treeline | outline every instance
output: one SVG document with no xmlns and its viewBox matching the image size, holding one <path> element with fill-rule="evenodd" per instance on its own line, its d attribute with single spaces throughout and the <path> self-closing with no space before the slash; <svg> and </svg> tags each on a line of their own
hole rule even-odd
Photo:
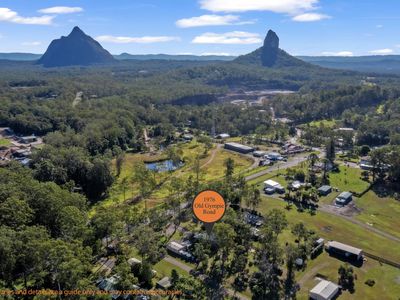
<svg viewBox="0 0 400 300">
<path fill-rule="evenodd" d="M 304 94 L 277 97 L 273 102 L 277 114 L 285 116 L 300 123 L 305 123 L 315 120 L 332 119 L 340 117 L 344 111 L 351 109 L 355 111 L 359 110 L 363 111 L 367 108 L 371 107 L 375 107 L 384 101 L 389 99 L 391 95 L 388 90 L 384 90 L 377 86 L 372 87 L 352 86 L 347 87 L 345 86 L 337 89 L 319 92 L 312 92 Z"/>
<path fill-rule="evenodd" d="M 381 88 L 378 86 L 359 86 L 355 87 L 344 87 L 331 91 L 284 96 L 277 97 L 273 102 L 277 115 L 285 116 L 293 120 L 298 124 L 306 123 L 317 120 L 336 120 L 339 125 L 343 127 L 350 127 L 356 129 L 357 133 L 357 145 L 363 145 L 376 146 L 389 144 L 398 145 L 400 142 L 400 134 L 398 118 L 400 114 L 400 108 L 399 103 L 400 91 L 394 85 L 390 88 Z M 318 128 L 314 127 L 307 127 L 305 131 L 305 138 L 309 140 L 325 137 L 332 135 L 331 129 L 322 125 Z"/>
<path fill-rule="evenodd" d="M 0 169 L 0 250 L 1 254 L 0 267 L 0 289 L 14 289 L 16 284 L 26 289 L 32 288 L 36 289 L 47 288 L 56 290 L 93 288 L 89 279 L 91 271 L 92 247 L 96 244 L 92 238 L 92 231 L 88 225 L 87 206 L 85 198 L 78 194 L 73 194 L 54 183 L 42 183 L 34 179 L 29 170 L 18 165 L 11 164 L 6 168 Z"/>
</svg>

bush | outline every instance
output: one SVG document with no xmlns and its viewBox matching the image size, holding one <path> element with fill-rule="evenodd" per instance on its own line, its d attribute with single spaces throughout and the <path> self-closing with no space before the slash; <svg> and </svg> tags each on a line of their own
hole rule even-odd
<svg viewBox="0 0 400 300">
<path fill-rule="evenodd" d="M 375 285 L 375 281 L 371 279 L 367 279 L 369 280 L 366 280 L 365 284 L 371 287 Z"/>
</svg>

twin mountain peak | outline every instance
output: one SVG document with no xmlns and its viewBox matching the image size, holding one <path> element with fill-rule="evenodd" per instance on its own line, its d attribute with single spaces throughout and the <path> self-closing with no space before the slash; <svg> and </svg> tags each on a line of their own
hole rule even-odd
<svg viewBox="0 0 400 300">
<path fill-rule="evenodd" d="M 59 39 L 53 40 L 50 44 L 47 50 L 37 63 L 47 67 L 57 67 L 83 65 L 84 66 L 96 64 L 105 64 L 112 63 L 116 61 L 112 55 L 106 50 L 95 40 L 91 37 L 87 35 L 78 27 L 74 27 L 71 33 L 65 37 L 63 36 Z M 251 64 L 267 67 L 274 67 L 297 66 L 306 63 L 291 56 L 279 48 L 279 38 L 274 31 L 269 30 L 265 39 L 262 47 L 249 54 L 238 57 L 234 61 L 238 63 Z"/>
</svg>

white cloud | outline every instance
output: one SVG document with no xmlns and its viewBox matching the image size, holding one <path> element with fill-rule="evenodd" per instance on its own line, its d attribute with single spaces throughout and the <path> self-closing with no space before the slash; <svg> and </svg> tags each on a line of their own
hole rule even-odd
<svg viewBox="0 0 400 300">
<path fill-rule="evenodd" d="M 41 9 L 38 12 L 45 14 L 66 14 L 82 12 L 83 10 L 84 9 L 80 7 L 76 7 L 58 6 L 54 6 L 56 7 L 52 7 Z"/>
<path fill-rule="evenodd" d="M 115 43 L 119 44 L 138 43 L 142 44 L 157 43 L 163 42 L 180 41 L 180 37 L 166 36 L 154 36 L 132 37 L 115 36 L 107 35 L 101 35 L 103 36 L 98 36 L 96 39 L 101 42 Z"/>
<path fill-rule="evenodd" d="M 350 51 L 341 51 L 337 52 L 322 52 L 322 55 L 325 56 L 343 56 L 341 57 L 350 56 L 354 56 L 354 53 Z"/>
<path fill-rule="evenodd" d="M 316 9 L 316 5 L 318 4 L 319 0 L 200 0 L 201 8 L 207 10 L 215 12 L 234 12 L 257 11 L 269 11 L 277 13 L 296 14 Z"/>
<path fill-rule="evenodd" d="M 385 48 L 387 49 L 381 49 L 369 51 L 369 53 L 377 55 L 387 55 L 392 53 L 395 52 L 391 49 Z"/>
<path fill-rule="evenodd" d="M 183 28 L 197 27 L 206 26 L 211 26 L 232 25 L 236 25 L 253 24 L 255 21 L 248 21 L 240 22 L 240 17 L 233 15 L 226 15 L 222 16 L 218 15 L 201 15 L 203 16 L 189 18 L 181 19 L 176 22 L 176 26 Z"/>
<path fill-rule="evenodd" d="M 25 42 L 21 43 L 21 45 L 26 46 L 38 46 L 42 44 L 40 41 L 34 41 L 30 42 Z"/>
<path fill-rule="evenodd" d="M 331 18 L 330 16 L 322 14 L 316 13 L 305 13 L 293 17 L 292 20 L 298 22 L 311 22 L 318 21 Z"/>
<path fill-rule="evenodd" d="M 233 56 L 232 54 L 224 52 L 207 52 L 200 54 L 200 56 Z"/>
<path fill-rule="evenodd" d="M 382 25 L 375 25 L 377 26 L 375 27 L 379 29 L 385 27 Z"/>
<path fill-rule="evenodd" d="M 259 34 L 246 32 L 236 31 L 232 31 L 234 32 L 229 32 L 221 34 L 213 33 L 205 33 L 199 36 L 195 37 L 192 41 L 192 43 L 197 44 L 254 44 L 261 43 L 262 41 Z"/>
<path fill-rule="evenodd" d="M 46 15 L 38 17 L 23 17 L 21 16 L 16 12 L 8 8 L 0 7 L 0 22 L 8 22 L 20 24 L 39 25 L 51 25 L 54 18 L 54 16 L 50 16 Z"/>
</svg>

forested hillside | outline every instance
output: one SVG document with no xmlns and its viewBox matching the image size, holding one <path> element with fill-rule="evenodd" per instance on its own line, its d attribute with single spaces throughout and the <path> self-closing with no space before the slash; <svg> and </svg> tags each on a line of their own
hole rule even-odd
<svg viewBox="0 0 400 300">
<path fill-rule="evenodd" d="M 318 187 L 329 182 L 342 184 L 340 170 L 348 165 L 335 165 L 335 147 L 341 146 L 351 158 L 372 153 L 374 166 L 370 174 L 357 169 L 354 181 L 363 188 L 376 183 L 390 187 L 390 196 L 397 195 L 400 135 L 400 77 L 388 75 L 371 77 L 367 74 L 322 68 L 296 59 L 279 48 L 279 37 L 270 31 L 263 47 L 234 61 L 219 62 L 211 61 L 136 60 L 117 61 L 109 64 L 48 69 L 31 62 L 0 61 L 0 125 L 2 132 L 0 150 L 4 156 L 0 170 L 0 288 L 14 289 L 21 288 L 64 290 L 98 289 L 103 275 L 116 274 L 118 289 L 131 289 L 133 284 L 149 290 L 155 285 L 153 277 L 171 275 L 175 285 L 187 295 L 199 294 L 198 299 L 211 299 L 215 293 L 223 300 L 227 286 L 253 295 L 255 299 L 296 295 L 295 261 L 300 257 L 307 262 L 317 235 L 342 238 L 342 232 L 353 238 L 353 228 L 364 222 L 336 221 L 340 216 L 317 211 L 318 206 L 325 207 L 325 198 L 319 202 Z M 179 226 L 189 227 L 193 236 L 205 233 L 200 224 L 194 222 L 188 204 L 201 189 L 212 188 L 221 191 L 230 207 L 223 221 L 215 226 L 215 244 L 196 239 L 189 262 L 179 274 L 164 260 L 168 243 L 183 234 Z M 279 162 L 262 165 L 266 160 L 222 149 L 224 140 L 216 138 L 221 133 L 233 141 L 276 154 L 287 143 L 302 151 L 301 156 L 282 155 Z M 276 196 L 261 196 L 264 180 L 272 178 L 289 187 L 295 180 L 307 182 L 300 190 Z M 375 233 L 368 251 L 379 245 L 379 255 L 387 249 L 380 244 L 383 239 L 396 249 L 395 238 L 386 240 Z M 259 228 L 263 234 L 256 236 L 251 218 L 266 220 Z M 267 292 L 272 284 L 263 280 L 265 274 L 273 276 L 277 282 L 273 292 Z M 136 256 L 142 259 L 140 267 L 135 269 L 126 262 Z M 158 173 L 159 162 L 172 163 L 174 168 Z M 187 270 L 207 275 L 205 281 L 196 280 Z M 321 175 L 313 172 L 318 160 L 323 165 Z M 281 243 L 280 234 L 284 231 L 290 242 Z M 111 265 L 109 274 L 97 273 L 105 266 Z M 299 217 L 309 221 L 311 230 L 298 221 Z M 365 243 L 365 231 L 354 242 Z M 397 259 L 397 251 L 391 251 L 389 259 Z M 343 127 L 351 133 L 346 135 L 338 131 Z M 333 165 L 331 174 L 326 170 L 329 163 Z M 158 265 L 160 276 L 151 270 Z M 290 228 L 285 215 L 291 216 Z M 20 160 L 20 154 L 30 158 Z"/>
</svg>

